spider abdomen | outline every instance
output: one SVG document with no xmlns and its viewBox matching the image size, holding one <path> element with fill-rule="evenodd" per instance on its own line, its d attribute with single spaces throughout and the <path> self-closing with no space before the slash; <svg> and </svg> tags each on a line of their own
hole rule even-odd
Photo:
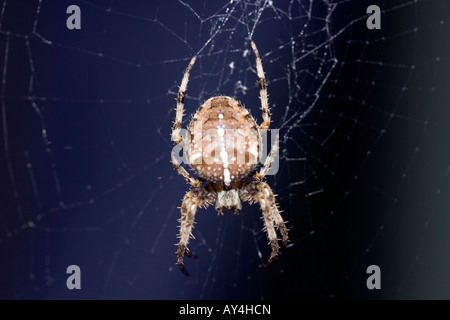
<svg viewBox="0 0 450 320">
<path fill-rule="evenodd" d="M 250 113 L 233 98 L 225 96 L 218 96 L 209 99 L 201 106 L 194 116 L 189 126 L 190 139 L 187 143 L 186 148 L 190 166 L 194 169 L 199 176 L 209 181 L 223 183 L 228 186 L 234 181 L 239 181 L 249 174 L 256 166 L 259 160 L 260 142 L 259 128 Z"/>
</svg>

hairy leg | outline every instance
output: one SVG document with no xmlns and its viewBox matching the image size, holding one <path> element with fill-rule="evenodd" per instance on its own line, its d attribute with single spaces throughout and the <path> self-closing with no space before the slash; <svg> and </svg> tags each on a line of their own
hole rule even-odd
<svg viewBox="0 0 450 320">
<path fill-rule="evenodd" d="M 196 212 L 199 207 L 206 207 L 213 203 L 216 197 L 214 193 L 212 193 L 204 188 L 198 188 L 188 191 L 183 199 L 181 208 L 180 229 L 178 236 L 180 240 L 177 244 L 178 248 L 176 252 L 177 258 L 177 264 L 182 272 L 186 275 L 189 275 L 184 266 L 183 257 L 186 255 L 193 258 L 195 256 L 189 252 L 188 245 L 190 238 L 193 238 L 192 231 Z"/>
<path fill-rule="evenodd" d="M 241 189 L 240 196 L 242 200 L 253 204 L 254 203 L 258 202 L 261 208 L 264 222 L 264 229 L 266 232 L 272 251 L 269 259 L 266 264 L 262 265 L 262 267 L 267 267 L 275 258 L 278 255 L 279 247 L 277 235 L 275 228 L 278 229 L 282 236 L 282 242 L 286 245 L 288 238 L 288 230 L 286 227 L 276 203 L 274 195 L 270 187 L 267 183 L 260 181 L 255 181 L 248 184 Z"/>
<path fill-rule="evenodd" d="M 258 81 L 260 89 L 260 96 L 263 119 L 264 120 L 260 127 L 261 130 L 265 130 L 269 129 L 270 124 L 271 120 L 270 110 L 268 105 L 268 101 L 267 86 L 262 64 L 260 56 L 255 43 L 251 40 L 251 45 L 255 55 L 256 59 L 256 66 L 258 78 Z"/>
<path fill-rule="evenodd" d="M 176 114 L 176 118 L 172 130 L 172 140 L 177 144 L 182 143 L 182 138 L 179 133 L 180 133 L 181 126 L 184 113 L 184 101 L 190 74 L 190 70 L 191 70 L 195 62 L 197 57 L 195 55 L 191 60 L 184 74 L 179 90 L 177 100 Z"/>
</svg>

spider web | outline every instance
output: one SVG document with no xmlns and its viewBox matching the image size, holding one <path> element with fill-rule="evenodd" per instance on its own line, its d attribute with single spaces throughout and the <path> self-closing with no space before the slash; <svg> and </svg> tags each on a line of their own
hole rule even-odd
<svg viewBox="0 0 450 320">
<path fill-rule="evenodd" d="M 26 299 L 83 298 L 205 299 L 364 298 L 450 298 L 449 217 L 450 181 L 449 42 L 449 1 L 174 1 L 134 1 L 114 0 L 94 1 L 2 0 L 0 18 L 1 121 L 0 158 L 0 297 Z M 180 202 L 189 187 L 170 165 L 170 130 L 175 116 L 175 100 L 182 75 L 192 55 L 199 55 L 187 87 L 185 127 L 190 115 L 209 97 L 221 94 L 237 98 L 262 122 L 254 57 L 249 46 L 250 37 L 258 46 L 267 78 L 273 128 L 280 129 L 280 166 L 277 175 L 267 177 L 290 229 L 290 242 L 268 269 L 259 269 L 270 253 L 258 206 L 244 205 L 240 215 L 227 214 L 218 217 L 213 207 L 198 212 L 190 248 L 199 258 L 184 261 L 192 276 L 186 277 L 175 267 L 175 248 Z M 81 8 L 81 30 L 66 29 L 67 6 L 75 4 Z M 366 8 L 374 3 L 381 8 L 381 30 L 368 30 Z M 74 264 L 80 266 L 82 290 L 67 290 L 67 267 Z M 380 266 L 382 283 L 380 291 L 366 288 L 368 265 Z"/>
</svg>

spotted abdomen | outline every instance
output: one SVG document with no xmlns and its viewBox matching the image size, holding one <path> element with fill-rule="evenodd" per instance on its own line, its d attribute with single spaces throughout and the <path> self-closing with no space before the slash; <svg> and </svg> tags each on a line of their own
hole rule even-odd
<svg viewBox="0 0 450 320">
<path fill-rule="evenodd" d="M 255 168 L 259 161 L 260 141 L 259 129 L 255 121 L 248 111 L 232 98 L 224 96 L 212 97 L 204 103 L 194 116 L 189 126 L 190 140 L 187 144 L 187 154 L 190 166 L 195 170 L 198 175 L 206 180 L 227 185 L 234 181 L 238 181 L 245 177 Z"/>
</svg>

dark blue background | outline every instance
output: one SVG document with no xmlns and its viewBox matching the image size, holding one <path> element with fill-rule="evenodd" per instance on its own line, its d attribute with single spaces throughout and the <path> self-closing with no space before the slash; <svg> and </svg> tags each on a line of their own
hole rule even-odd
<svg viewBox="0 0 450 320">
<path fill-rule="evenodd" d="M 331 12 L 320 1 L 312 4 L 312 19 L 304 13 L 310 1 L 276 3 L 259 12 L 253 2 L 205 1 L 186 3 L 174 1 L 3 1 L 0 34 L 0 68 L 3 80 L 1 92 L 0 192 L 0 299 L 155 299 L 418 298 L 450 298 L 448 227 L 450 203 L 449 20 L 449 3 L 444 1 L 339 1 Z M 273 114 L 273 127 L 282 130 L 280 172 L 268 180 L 278 197 L 285 220 L 289 221 L 291 244 L 267 270 L 257 268 L 269 256 L 258 207 L 245 205 L 241 215 L 218 217 L 213 207 L 198 212 L 191 248 L 200 258 L 185 261 L 192 277 L 187 278 L 176 269 L 174 252 L 181 199 L 189 187 L 170 165 L 171 131 L 177 90 L 188 61 L 196 53 L 201 57 L 193 69 L 186 100 L 187 119 L 204 100 L 219 93 L 236 97 L 261 121 L 254 63 L 248 40 L 251 33 L 263 57 Z M 365 10 L 372 3 L 382 7 L 382 30 L 369 31 L 365 26 Z M 382 291 L 368 291 L 365 285 L 367 265 L 378 264 L 382 271 Z M 82 271 L 82 290 L 72 292 L 66 288 L 66 267 L 75 263 Z M 72 4 L 81 6 L 82 30 L 66 29 L 66 7 Z M 240 80 L 248 89 L 245 95 L 235 83 Z M 312 111 L 300 122 L 301 113 L 312 105 Z M 227 65 L 234 61 L 233 73 Z M 254 16 L 262 13 L 255 25 Z"/>
</svg>

